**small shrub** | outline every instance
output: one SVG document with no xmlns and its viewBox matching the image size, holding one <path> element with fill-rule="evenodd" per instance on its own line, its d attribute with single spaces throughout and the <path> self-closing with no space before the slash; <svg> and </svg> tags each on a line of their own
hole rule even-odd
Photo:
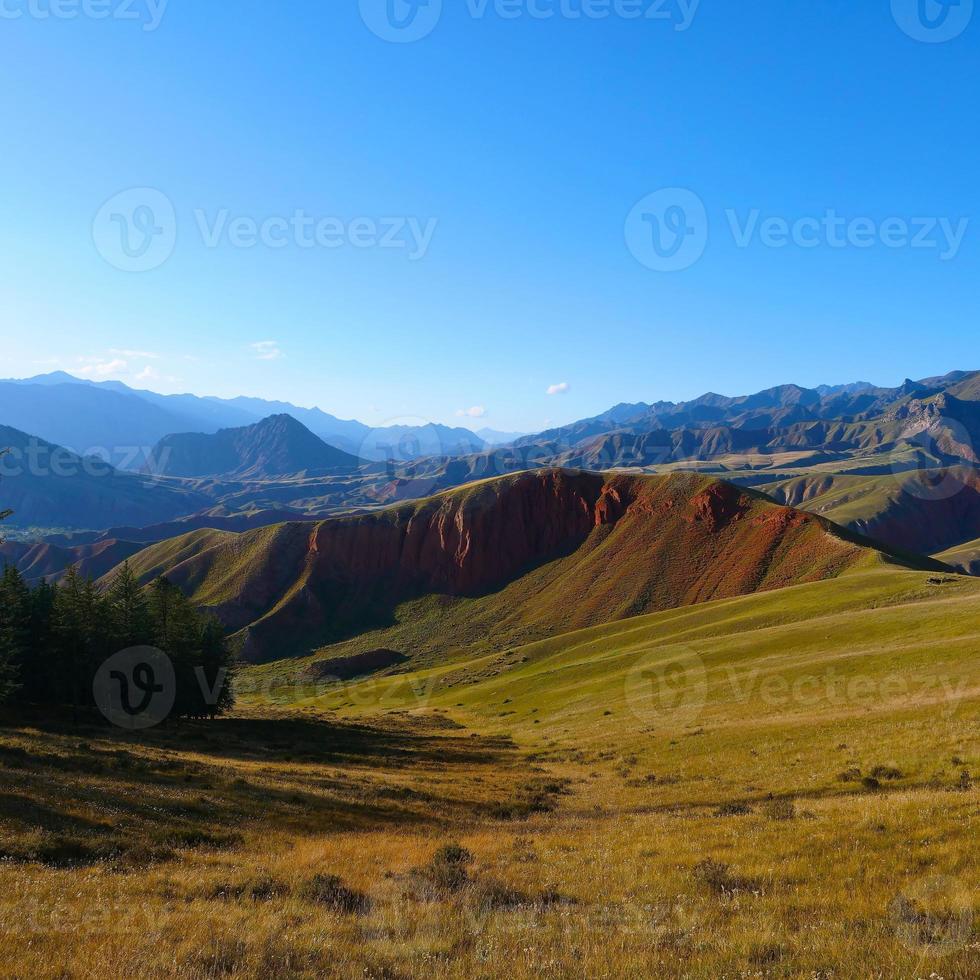
<svg viewBox="0 0 980 980">
<path fill-rule="evenodd" d="M 793 820 L 797 817 L 795 802 L 789 799 L 778 799 L 767 802 L 764 812 L 768 819 L 776 821 L 789 821 Z"/>
<path fill-rule="evenodd" d="M 467 868 L 474 860 L 472 853 L 456 842 L 443 845 L 434 855 L 429 864 L 412 870 L 413 877 L 440 892 L 457 892 L 470 882 Z"/>
<path fill-rule="evenodd" d="M 557 808 L 557 797 L 566 791 L 566 783 L 553 780 L 532 780 L 519 787 L 512 798 L 498 802 L 490 808 L 490 814 L 493 818 L 506 820 L 525 819 L 534 814 L 551 812 Z"/>
<path fill-rule="evenodd" d="M 730 895 L 742 892 L 760 892 L 760 884 L 753 879 L 734 874 L 728 865 L 710 858 L 697 864 L 692 871 L 692 876 L 696 882 L 706 885 L 713 892 L 720 895 Z"/>
<path fill-rule="evenodd" d="M 198 829 L 180 829 L 165 835 L 164 844 L 181 849 L 230 849 L 240 846 L 243 842 L 241 835 L 233 833 L 214 833 Z"/>
<path fill-rule="evenodd" d="M 875 776 L 867 776 L 861 781 L 864 788 L 870 791 L 876 791 L 881 788 L 881 783 Z"/>
<path fill-rule="evenodd" d="M 213 890 L 210 897 L 214 899 L 233 899 L 237 900 L 248 899 L 255 901 L 266 901 L 289 894 L 290 890 L 288 885 L 267 875 L 261 875 L 257 877 L 235 884 L 222 884 Z"/>
<path fill-rule="evenodd" d="M 526 895 L 495 879 L 480 879 L 470 883 L 468 887 L 468 896 L 474 905 L 484 912 L 518 907 L 531 904 L 531 899 Z"/>
<path fill-rule="evenodd" d="M 880 765 L 872 769 L 870 775 L 875 778 L 881 780 L 897 780 L 902 778 L 903 774 L 901 770 L 895 767 Z"/>
<path fill-rule="evenodd" d="M 742 802 L 735 801 L 721 804 L 715 811 L 715 817 L 739 816 L 751 814 L 753 811 L 751 806 Z"/>
<path fill-rule="evenodd" d="M 370 900 L 366 895 L 346 887 L 339 876 L 326 874 L 317 874 L 303 888 L 302 895 L 308 901 L 329 907 L 335 911 L 346 914 L 365 914 L 370 908 Z"/>
<path fill-rule="evenodd" d="M 457 843 L 450 843 L 440 848 L 433 857 L 428 868 L 430 875 L 430 880 L 442 887 L 452 890 L 459 888 L 465 883 L 468 877 L 467 866 L 471 864 L 474 859 L 471 852 Z"/>
<path fill-rule="evenodd" d="M 860 769 L 856 767 L 851 767 L 838 774 L 837 779 L 842 782 L 855 782 L 861 779 L 862 773 Z"/>
</svg>

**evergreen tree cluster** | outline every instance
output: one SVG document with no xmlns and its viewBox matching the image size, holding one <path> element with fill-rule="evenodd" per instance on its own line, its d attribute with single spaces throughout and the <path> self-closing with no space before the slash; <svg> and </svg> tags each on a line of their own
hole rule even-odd
<svg viewBox="0 0 980 980">
<path fill-rule="evenodd" d="M 147 645 L 165 652 L 173 663 L 177 684 L 173 717 L 216 717 L 232 706 L 231 676 L 233 660 L 226 643 L 223 629 L 217 621 L 200 616 L 178 588 L 162 577 L 144 589 L 126 563 L 104 593 L 72 568 L 57 587 L 43 582 L 31 590 L 15 567 L 7 567 L 0 578 L 0 701 L 14 697 L 26 703 L 86 707 L 93 705 L 93 682 L 100 665 L 118 651 Z"/>
</svg>

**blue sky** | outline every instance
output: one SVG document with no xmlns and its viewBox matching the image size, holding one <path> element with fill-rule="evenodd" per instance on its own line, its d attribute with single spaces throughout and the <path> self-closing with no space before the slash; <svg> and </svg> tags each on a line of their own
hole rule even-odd
<svg viewBox="0 0 980 980">
<path fill-rule="evenodd" d="M 575 17 L 584 0 L 446 0 L 431 34 L 413 43 L 387 43 L 367 27 L 357 0 L 214 3 L 100 0 L 113 16 L 95 20 L 74 0 L 76 18 L 44 16 L 52 0 L 2 0 L 0 23 L 3 221 L 0 249 L 3 376 L 22 376 L 58 368 L 169 391 L 282 398 L 375 423 L 416 418 L 524 431 L 593 414 L 621 401 L 688 398 L 710 389 L 734 395 L 789 381 L 807 385 L 863 379 L 883 384 L 980 364 L 978 339 L 980 15 L 964 0 L 954 38 L 935 44 L 915 37 L 914 0 L 833 0 L 758 0 L 752 3 L 631 0 L 651 17 Z M 140 221 L 128 189 L 152 188 L 173 206 L 173 254 L 166 248 L 171 219 L 152 214 L 167 260 L 141 273 L 116 267 L 123 220 Z M 704 218 L 684 212 L 697 261 L 663 272 L 643 232 L 669 245 L 671 197 L 633 208 L 662 189 L 684 189 L 703 205 Z M 290 221 L 297 212 L 327 224 L 322 243 L 305 248 Z M 363 0 L 368 20 L 383 13 L 380 0 Z M 265 241 L 242 247 L 267 218 Z M 858 225 L 830 231 L 828 214 Z M 432 231 L 422 248 L 410 228 Z"/>
</svg>

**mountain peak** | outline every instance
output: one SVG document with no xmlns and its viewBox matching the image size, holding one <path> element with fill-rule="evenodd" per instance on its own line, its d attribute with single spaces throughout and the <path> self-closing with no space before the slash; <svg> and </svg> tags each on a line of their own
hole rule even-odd
<svg viewBox="0 0 980 980">
<path fill-rule="evenodd" d="M 166 437 L 153 449 L 151 469 L 155 475 L 191 478 L 216 477 L 243 479 L 264 479 L 308 475 L 323 475 L 356 469 L 361 464 L 357 458 L 326 443 L 290 415 L 283 413 L 269 416 L 249 426 L 221 430 L 213 435 L 194 433 L 177 434 Z"/>
</svg>

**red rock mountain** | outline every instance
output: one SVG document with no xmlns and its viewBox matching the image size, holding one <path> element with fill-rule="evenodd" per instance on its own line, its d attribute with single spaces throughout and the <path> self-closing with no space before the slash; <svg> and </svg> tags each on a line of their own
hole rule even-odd
<svg viewBox="0 0 980 980">
<path fill-rule="evenodd" d="M 251 660 L 276 659 L 399 622 L 399 604 L 426 596 L 442 596 L 440 608 L 497 603 L 496 620 L 516 617 L 537 634 L 563 631 L 640 613 L 835 576 L 859 562 L 884 558 L 872 542 L 857 537 L 816 516 L 776 505 L 759 494 L 726 483 L 688 474 L 654 477 L 548 470 L 513 475 L 365 515 L 331 519 L 313 525 L 290 523 L 240 534 L 202 531 L 155 545 L 138 554 L 132 563 L 143 580 L 164 573 L 190 594 L 198 606 L 213 610 L 237 635 L 244 656 Z"/>
</svg>

